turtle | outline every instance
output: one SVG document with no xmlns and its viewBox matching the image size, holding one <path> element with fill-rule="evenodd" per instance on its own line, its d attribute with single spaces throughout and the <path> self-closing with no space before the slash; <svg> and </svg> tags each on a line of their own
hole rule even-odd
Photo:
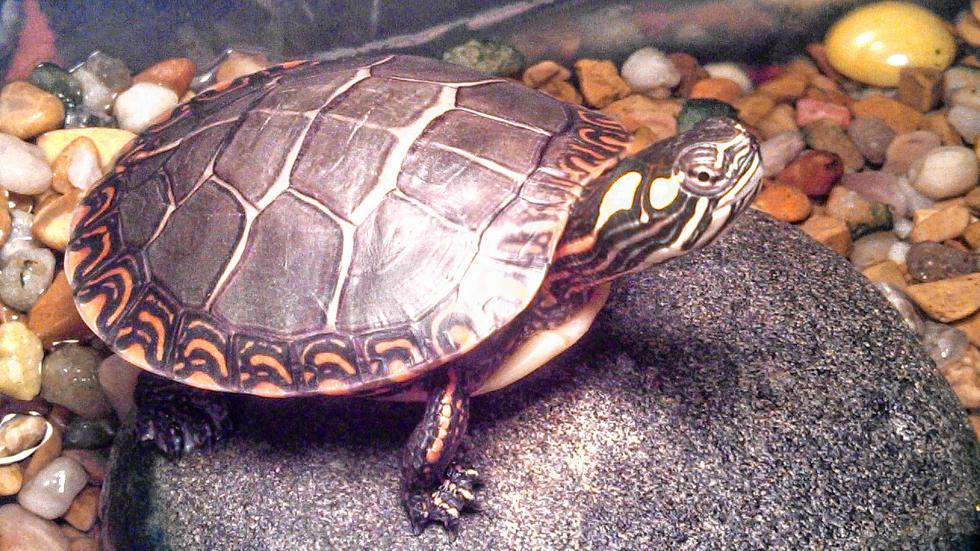
<svg viewBox="0 0 980 551">
<path fill-rule="evenodd" d="M 278 398 L 308 395 L 353 396 L 424 401 L 423 416 L 405 445 L 400 474 L 400 497 L 415 535 L 434 523 L 456 535 L 463 512 L 476 508 L 480 472 L 464 463 L 460 452 L 473 396 L 504 387 L 551 360 L 583 335 L 604 303 L 614 280 L 694 250 L 718 238 L 759 191 L 762 172 L 758 143 L 744 126 L 728 118 L 709 118 L 688 131 L 633 152 L 632 134 L 619 122 L 595 110 L 563 102 L 519 83 L 425 57 L 385 55 L 340 61 L 292 61 L 216 85 L 184 103 L 141 134 L 120 154 L 113 170 L 87 191 L 74 213 L 64 264 L 78 311 L 91 330 L 123 358 L 143 369 L 136 391 L 138 437 L 171 457 L 216 444 L 230 428 L 224 397 L 239 393 Z"/>
</svg>

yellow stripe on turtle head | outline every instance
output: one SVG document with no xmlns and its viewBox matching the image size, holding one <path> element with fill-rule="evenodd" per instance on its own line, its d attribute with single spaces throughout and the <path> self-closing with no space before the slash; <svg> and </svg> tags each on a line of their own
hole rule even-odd
<svg viewBox="0 0 980 551">
<path fill-rule="evenodd" d="M 629 171 L 618 177 L 607 189 L 601 201 L 593 233 L 599 233 L 612 216 L 617 212 L 631 209 L 634 204 L 637 189 L 642 181 L 642 175 L 636 171 Z"/>
<path fill-rule="evenodd" d="M 649 196 L 649 200 L 650 204 L 654 209 L 661 210 L 673 203 L 677 197 L 679 190 L 679 186 L 677 180 L 673 175 L 669 177 L 659 178 L 654 179 L 650 187 Z"/>
</svg>

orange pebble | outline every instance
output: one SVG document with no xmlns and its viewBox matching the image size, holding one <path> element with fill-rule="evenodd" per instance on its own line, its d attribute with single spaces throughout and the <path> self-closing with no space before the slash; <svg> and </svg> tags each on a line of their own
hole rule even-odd
<svg viewBox="0 0 980 551">
<path fill-rule="evenodd" d="M 689 98 L 709 98 L 719 100 L 727 103 L 731 103 L 742 96 L 743 92 L 740 86 L 732 80 L 725 78 L 717 78 L 713 77 L 700 80 L 693 85 Z"/>
</svg>

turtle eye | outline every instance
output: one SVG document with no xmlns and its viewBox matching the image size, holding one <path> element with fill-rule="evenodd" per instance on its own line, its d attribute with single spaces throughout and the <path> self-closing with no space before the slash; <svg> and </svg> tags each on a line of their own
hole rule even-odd
<svg viewBox="0 0 980 551">
<path fill-rule="evenodd" d="M 714 170 L 713 168 L 705 167 L 695 167 L 687 172 L 687 178 L 688 182 L 696 187 L 707 187 L 718 182 L 720 177 Z"/>
</svg>

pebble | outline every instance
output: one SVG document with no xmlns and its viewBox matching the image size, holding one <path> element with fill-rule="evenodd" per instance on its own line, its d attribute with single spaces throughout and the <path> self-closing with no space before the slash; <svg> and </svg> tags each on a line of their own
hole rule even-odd
<svg viewBox="0 0 980 551">
<path fill-rule="evenodd" d="M 26 140 L 34 137 L 44 132 L 55 129 L 60 127 L 64 119 L 65 109 L 59 98 L 27 82 L 21 81 L 14 81 L 4 86 L 0 91 L 0 131 Z"/>
<path fill-rule="evenodd" d="M 39 517 L 17 504 L 0 505 L 0 551 L 69 551 L 69 541 L 54 522 Z"/>
<path fill-rule="evenodd" d="M 891 229 L 891 215 L 889 209 L 880 203 L 865 200 L 860 194 L 842 186 L 837 186 L 831 190 L 826 203 L 826 214 L 846 223 L 851 232 L 852 239 L 857 239 L 861 237 L 878 231 Z"/>
<path fill-rule="evenodd" d="M 88 480 L 87 474 L 82 466 L 76 461 L 68 457 L 61 457 L 56 459 L 43 468 L 31 479 L 25 483 L 18 495 L 18 503 L 26 509 L 43 518 L 53 520 L 65 514 L 68 510 L 73 500 L 86 485 Z"/>
<path fill-rule="evenodd" d="M 499 76 L 508 76 L 516 74 L 524 65 L 524 57 L 514 48 L 505 44 L 488 41 L 477 40 L 473 39 L 461 45 L 452 48 L 445 52 L 441 58 L 445 61 L 471 68 L 487 74 Z"/>
<path fill-rule="evenodd" d="M 969 347 L 969 342 L 964 333 L 955 328 L 945 324 L 925 321 L 922 337 L 923 346 L 938 368 L 942 368 L 959 361 L 965 356 Z"/>
<path fill-rule="evenodd" d="M 968 209 L 963 205 L 952 204 L 940 209 L 923 209 L 915 211 L 914 226 L 909 236 L 909 240 L 914 243 L 929 241 L 940 242 L 949 239 L 955 239 L 965 231 L 970 222 L 970 214 Z"/>
<path fill-rule="evenodd" d="M 224 58 L 217 67 L 215 71 L 215 83 L 234 79 L 257 72 L 269 66 L 270 64 L 269 60 L 263 56 L 258 54 L 252 54 L 236 51 L 230 51 L 225 54 Z M 465 54 L 466 50 L 460 50 L 460 54 Z M 479 44 L 479 41 L 471 41 Z M 518 70 L 520 66 L 513 70 Z M 458 59 L 462 60 L 462 56 Z"/>
<path fill-rule="evenodd" d="M 537 88 L 542 92 L 548 94 L 561 101 L 578 105 L 582 105 L 583 101 L 583 97 L 579 93 L 574 86 L 565 81 L 557 80 L 553 80 Z M 185 98 L 181 101 L 187 101 Z"/>
<path fill-rule="evenodd" d="M 952 93 L 961 88 L 976 86 L 980 85 L 980 70 L 970 67 L 959 65 L 950 68 L 943 72 L 942 83 L 943 94 L 946 101 L 951 97 Z"/>
<path fill-rule="evenodd" d="M 796 103 L 796 124 L 802 128 L 816 121 L 823 120 L 828 120 L 840 128 L 845 129 L 849 127 L 851 120 L 851 115 L 850 110 L 846 107 L 832 103 L 808 98 L 801 98 Z"/>
<path fill-rule="evenodd" d="M 771 177 L 777 175 L 805 149 L 805 139 L 801 132 L 794 130 L 775 135 L 761 143 L 760 148 L 763 164 L 764 174 Z"/>
<path fill-rule="evenodd" d="M 50 63 L 41 63 L 31 72 L 30 83 L 58 97 L 66 110 L 82 104 L 84 96 L 81 85 L 72 75 L 56 64 Z"/>
<path fill-rule="evenodd" d="M 24 211 L 19 208 L 13 208 L 8 211 L 11 217 L 11 230 L 8 238 L 2 247 L 0 247 L 0 265 L 4 264 L 11 258 L 13 254 L 21 250 L 39 248 L 41 244 L 34 240 L 31 233 L 34 218 L 33 214 Z"/>
<path fill-rule="evenodd" d="M 803 192 L 794 187 L 782 184 L 771 184 L 763 189 L 755 199 L 753 206 L 778 220 L 793 223 L 800 222 L 806 219 L 812 212 L 812 202 Z"/>
<path fill-rule="evenodd" d="M 778 104 L 764 117 L 760 120 L 756 126 L 764 139 L 768 139 L 782 132 L 798 130 L 795 120 L 795 111 L 790 105 L 784 104 Z"/>
<path fill-rule="evenodd" d="M 117 120 L 120 128 L 136 133 L 143 131 L 151 125 L 155 120 L 171 111 L 179 102 L 179 97 L 174 91 L 163 86 L 146 82 L 134 84 L 131 88 L 119 94 L 115 100 L 113 113 Z"/>
<path fill-rule="evenodd" d="M 0 164 L 3 168 L 0 172 L 0 186 L 9 191 L 22 194 L 35 195 L 42 193 L 50 188 L 53 175 L 52 170 L 38 147 L 9 134 L 0 133 Z"/>
<path fill-rule="evenodd" d="M 965 205 L 972 210 L 975 214 L 980 214 L 980 187 L 973 189 L 964 196 L 964 201 Z"/>
<path fill-rule="evenodd" d="M 980 133 L 980 110 L 963 105 L 950 108 L 947 112 L 946 118 L 949 123 L 962 137 L 967 142 L 973 144 Z"/>
<path fill-rule="evenodd" d="M 105 480 L 107 465 L 107 457 L 98 451 L 82 449 L 70 449 L 64 451 L 63 455 L 74 459 L 80 463 L 88 474 L 90 482 L 96 485 L 101 485 Z"/>
<path fill-rule="evenodd" d="M 800 72 L 786 72 L 764 82 L 757 87 L 757 92 L 770 97 L 780 103 L 792 102 L 802 97 L 806 90 L 807 84 L 807 76 Z"/>
<path fill-rule="evenodd" d="M 888 260 L 888 256 L 898 239 L 892 232 L 884 231 L 869 234 L 855 240 L 849 254 L 849 258 L 854 265 L 860 269 Z"/>
<path fill-rule="evenodd" d="M 864 158 L 871 164 L 880 165 L 885 162 L 887 149 L 896 135 L 886 124 L 879 119 L 875 118 L 857 117 L 847 126 L 847 134 Z"/>
<path fill-rule="evenodd" d="M 954 107 L 959 106 L 968 107 L 972 109 L 980 109 L 980 86 L 967 86 L 956 90 L 951 93 L 947 102 L 947 107 Z"/>
<path fill-rule="evenodd" d="M 824 41 L 828 60 L 834 68 L 842 74 L 857 81 L 876 86 L 897 86 L 901 69 L 906 66 L 929 67 L 941 70 L 949 66 L 956 53 L 955 40 L 947 28 L 947 23 L 926 8 L 907 2 L 885 1 L 854 9 L 836 22 L 828 31 Z"/>
<path fill-rule="evenodd" d="M 132 80 L 132 76 L 129 69 L 122 60 L 106 54 L 100 51 L 96 51 L 89 55 L 82 67 L 93 74 L 97 78 L 108 88 L 112 91 L 118 93 L 130 87 Z"/>
<path fill-rule="evenodd" d="M 682 97 L 688 97 L 692 88 L 697 81 L 710 76 L 694 56 L 683 52 L 674 52 L 666 55 L 681 75 L 680 83 L 676 88 L 677 94 Z"/>
<path fill-rule="evenodd" d="M 915 131 L 896 135 L 891 141 L 886 150 L 885 163 L 881 170 L 904 176 L 916 161 L 924 157 L 930 151 L 941 146 L 941 140 L 935 133 L 927 131 Z"/>
<path fill-rule="evenodd" d="M 878 94 L 872 94 L 854 102 L 851 106 L 851 110 L 854 115 L 860 117 L 877 118 L 881 120 L 897 134 L 911 132 L 917 129 L 923 116 L 920 112 L 894 99 Z"/>
<path fill-rule="evenodd" d="M 81 106 L 85 112 L 100 115 L 108 113 L 114 97 L 114 92 L 107 86 L 94 74 L 82 66 L 71 72 L 71 76 L 78 82 L 82 89 L 83 94 Z"/>
<path fill-rule="evenodd" d="M 912 184 L 920 193 L 932 199 L 944 199 L 962 195 L 977 185 L 980 173 L 977 156 L 971 149 L 961 146 L 941 146 L 932 149 L 923 157 L 915 162 L 910 168 L 909 177 Z"/>
<path fill-rule="evenodd" d="M 23 482 L 23 472 L 21 467 L 15 463 L 10 465 L 0 465 L 0 497 L 12 496 L 17 494 L 22 486 Z"/>
<path fill-rule="evenodd" d="M 832 121 L 825 119 L 819 119 L 806 126 L 803 130 L 807 143 L 812 149 L 832 152 L 839 156 L 843 163 L 846 171 L 856 171 L 864 167 L 864 157 L 841 127 Z"/>
<path fill-rule="evenodd" d="M 798 188 L 810 197 L 818 197 L 826 195 L 840 179 L 844 170 L 843 162 L 839 156 L 831 152 L 808 150 L 795 159 L 780 172 L 777 177 L 777 182 Z"/>
<path fill-rule="evenodd" d="M 897 180 L 897 185 L 905 199 L 905 203 L 908 211 L 913 212 L 925 209 L 932 208 L 935 202 L 920 193 L 909 183 L 907 178 L 900 176 Z"/>
<path fill-rule="evenodd" d="M 32 235 L 46 247 L 59 251 L 65 251 L 69 240 L 71 222 L 74 209 L 80 202 L 82 194 L 81 190 L 76 189 L 66 194 L 57 197 L 45 203 L 36 210 L 35 221 L 32 227 Z"/>
<path fill-rule="evenodd" d="M 743 89 L 739 84 L 727 78 L 710 77 L 705 79 L 700 80 L 694 84 L 689 94 L 689 98 L 699 98 L 712 99 L 731 104 L 743 95 Z"/>
<path fill-rule="evenodd" d="M 180 97 L 187 92 L 196 70 L 194 62 L 187 58 L 181 57 L 167 59 L 152 65 L 135 76 L 132 81 L 136 83 L 147 82 L 163 86 L 173 91 Z"/>
<path fill-rule="evenodd" d="M 969 224 L 961 236 L 974 251 L 980 251 L 980 221 L 974 221 Z"/>
<path fill-rule="evenodd" d="M 942 96 L 942 71 L 935 68 L 911 66 L 903 68 L 900 72 L 898 84 L 897 99 L 922 113 L 927 113 L 935 108 Z"/>
<path fill-rule="evenodd" d="M 112 420 L 106 418 L 94 419 L 87 419 L 76 417 L 68 424 L 63 437 L 65 446 L 71 448 L 94 449 L 110 446 L 117 432 Z"/>
<path fill-rule="evenodd" d="M 693 97 L 684 101 L 680 112 L 677 118 L 677 133 L 685 132 L 691 129 L 703 120 L 714 117 L 724 117 L 733 118 L 737 117 L 737 113 L 733 107 L 729 104 L 715 99 L 705 98 L 693 98 Z"/>
<path fill-rule="evenodd" d="M 841 186 L 856 192 L 864 199 L 889 205 L 896 216 L 905 216 L 908 212 L 907 201 L 895 175 L 882 171 L 872 171 L 863 171 L 844 174 L 841 179 Z"/>
<path fill-rule="evenodd" d="M 735 99 L 731 104 L 737 111 L 739 119 L 751 125 L 757 125 L 773 110 L 776 105 L 775 101 L 769 97 L 761 94 L 753 94 Z"/>
<path fill-rule="evenodd" d="M 652 47 L 647 47 L 634 51 L 624 62 L 621 69 L 622 77 L 633 91 L 642 93 L 655 89 L 664 87 L 669 88 L 675 88 L 681 81 L 681 73 L 664 53 Z"/>
<path fill-rule="evenodd" d="M 47 439 L 33 454 L 30 458 L 24 470 L 24 477 L 25 481 L 31 479 L 46 466 L 62 455 L 63 447 L 62 433 L 61 429 L 55 427 L 50 438 Z"/>
<path fill-rule="evenodd" d="M 887 259 L 875 264 L 865 267 L 861 272 L 873 283 L 887 283 L 893 285 L 899 289 L 905 289 L 907 284 L 899 264 L 892 260 Z"/>
<path fill-rule="evenodd" d="M 587 105 L 602 109 L 618 99 L 622 99 L 630 95 L 632 91 L 629 86 L 620 76 L 614 64 L 608 60 L 581 59 L 576 62 L 574 66 L 579 81 L 582 95 Z"/>
<path fill-rule="evenodd" d="M 0 425 L 0 464 L 7 463 L 3 459 L 8 459 L 40 445 L 45 435 L 48 425 L 44 418 L 38 415 L 21 414 L 5 418 Z"/>
<path fill-rule="evenodd" d="M 52 282 L 55 271 L 55 258 L 51 251 L 43 248 L 25 248 L 12 253 L 0 270 L 0 299 L 4 304 L 23 312 L 27 312 Z"/>
<path fill-rule="evenodd" d="M 92 112 L 83 106 L 67 109 L 64 124 L 64 128 L 68 129 L 90 127 L 114 127 L 116 123 L 115 119 L 108 112 L 98 113 Z"/>
<path fill-rule="evenodd" d="M 52 164 L 53 175 L 52 188 L 59 193 L 66 194 L 76 190 L 86 190 L 103 176 L 102 162 L 99 156 L 98 149 L 93 141 L 86 137 L 80 137 L 71 142 L 55 159 Z"/>
<path fill-rule="evenodd" d="M 15 321 L 0 324 L 0 393 L 18 400 L 30 400 L 39 394 L 41 383 L 40 369 L 43 350 L 40 340 L 22 322 Z"/>
<path fill-rule="evenodd" d="M 954 326 L 965 334 L 970 342 L 975 346 L 980 346 L 980 311 L 966 318 L 955 323 Z"/>
<path fill-rule="evenodd" d="M 84 418 L 98 418 L 108 416 L 112 411 L 111 406 L 103 392 L 98 379 L 98 368 L 102 359 L 100 354 L 90 347 L 69 343 L 57 347 L 45 357 L 42 366 L 42 396 L 51 403 L 63 405 L 72 412 Z"/>
<path fill-rule="evenodd" d="M 681 104 L 675 100 L 664 100 L 652 99 L 639 94 L 634 94 L 614 102 L 603 108 L 602 112 L 613 117 L 623 124 L 627 129 L 634 132 L 642 128 L 648 128 L 658 140 L 673 136 L 677 133 L 677 120 L 681 110 Z"/>
<path fill-rule="evenodd" d="M 813 214 L 804 223 L 800 225 L 800 229 L 816 241 L 830 248 L 840 254 L 846 256 L 852 244 L 850 232 L 846 224 L 841 221 L 831 217 L 819 214 Z"/>
<path fill-rule="evenodd" d="M 93 486 L 87 486 L 75 497 L 64 516 L 64 520 L 68 522 L 73 527 L 81 531 L 86 532 L 91 529 L 94 525 L 98 515 L 98 511 L 100 492 L 98 488 Z"/>
<path fill-rule="evenodd" d="M 888 283 L 876 283 L 875 287 L 899 313 L 909 328 L 916 334 L 921 336 L 925 330 L 925 322 L 914 304 L 910 301 L 905 293 L 900 288 Z"/>
<path fill-rule="evenodd" d="M 888 255 L 888 259 L 898 264 L 904 265 L 906 262 L 906 258 L 911 247 L 911 245 L 904 241 L 897 241 L 889 251 Z"/>
<path fill-rule="evenodd" d="M 568 69 L 553 61 L 549 60 L 544 60 L 529 67 L 525 70 L 522 76 L 522 82 L 527 86 L 534 88 L 538 88 L 552 81 L 566 81 L 571 77 L 571 73 Z"/>
<path fill-rule="evenodd" d="M 980 309 L 980 272 L 934 282 L 911 285 L 907 288 L 908 295 L 925 313 L 935 320 L 948 323 L 963 319 Z"/>
<path fill-rule="evenodd" d="M 10 236 L 13 228 L 12 219 L 9 208 L 6 200 L 5 202 L 1 196 L 0 198 L 0 249 L 6 243 Z"/>
<path fill-rule="evenodd" d="M 91 335 L 90 331 L 78 313 L 74 305 L 71 289 L 63 270 L 59 270 L 52 283 L 36 301 L 29 311 L 27 317 L 27 326 L 41 341 L 45 348 L 51 348 L 53 344 L 63 341 L 85 339 Z"/>
<path fill-rule="evenodd" d="M 750 94 L 753 90 L 753 84 L 751 79 L 744 69 L 736 63 L 726 62 L 718 62 L 704 65 L 704 69 L 710 77 L 719 78 L 724 78 L 734 82 L 739 85 L 743 94 Z"/>
<path fill-rule="evenodd" d="M 947 120 L 945 112 L 938 110 L 925 115 L 920 125 L 920 129 L 932 132 L 940 137 L 942 145 L 963 145 L 964 142 L 960 135 Z"/>
<path fill-rule="evenodd" d="M 958 36 L 971 46 L 975 47 L 980 46 L 980 20 L 979 22 L 972 12 L 963 11 L 958 16 L 955 24 L 955 28 Z"/>
<path fill-rule="evenodd" d="M 930 282 L 965 275 L 975 271 L 976 263 L 971 254 L 945 246 L 939 243 L 926 241 L 914 244 L 910 248 L 906 260 L 909 275 L 914 282 L 919 283 Z"/>
<path fill-rule="evenodd" d="M 133 133 L 122 129 L 112 128 L 90 127 L 84 128 L 63 129 L 48 132 L 38 137 L 37 145 L 43 151 L 44 157 L 49 163 L 54 163 L 58 156 L 71 144 L 76 140 L 83 137 L 90 139 L 96 146 L 103 169 L 107 168 L 114 163 L 115 156 L 137 136 Z"/>
<path fill-rule="evenodd" d="M 946 364 L 941 368 L 941 372 L 947 380 L 963 406 L 969 409 L 980 407 L 980 350 L 974 347 L 968 347 L 964 355 L 960 360 Z"/>
<path fill-rule="evenodd" d="M 99 380 L 106 396 L 120 420 L 125 421 L 130 419 L 136 410 L 134 399 L 134 392 L 138 377 L 142 370 L 138 367 L 128 362 L 120 356 L 113 354 L 102 361 L 99 368 Z"/>
</svg>

